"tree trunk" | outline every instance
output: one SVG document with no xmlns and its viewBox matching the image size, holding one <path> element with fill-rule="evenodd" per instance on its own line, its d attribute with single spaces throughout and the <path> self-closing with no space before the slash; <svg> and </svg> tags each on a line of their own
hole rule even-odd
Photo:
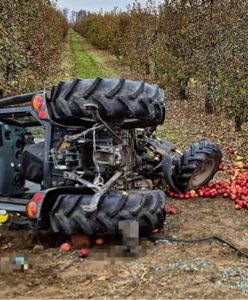
<svg viewBox="0 0 248 300">
<path fill-rule="evenodd" d="M 187 91 L 186 93 L 186 88 L 180 88 L 179 93 L 179 95 L 180 99 L 185 100 L 189 99 L 188 98 Z"/>
<path fill-rule="evenodd" d="M 209 54 L 208 59 L 209 77 L 207 83 L 207 93 L 205 99 L 205 111 L 207 114 L 211 114 L 214 112 L 214 108 L 215 88 L 215 78 L 216 74 L 215 55 L 215 46 L 216 48 L 214 35 L 213 20 L 213 8 L 214 0 L 211 0 L 210 3 L 211 4 L 210 11 L 210 35 Z"/>
<path fill-rule="evenodd" d="M 151 72 L 149 63 L 145 63 L 145 73 L 146 75 L 150 75 Z"/>
<path fill-rule="evenodd" d="M 208 114 L 212 114 L 214 111 L 214 95 L 215 91 L 213 82 L 211 80 L 209 83 L 208 81 L 207 93 L 205 99 L 205 112 Z"/>
<path fill-rule="evenodd" d="M 214 112 L 213 107 L 211 103 L 211 101 L 208 96 L 207 96 L 205 100 L 205 112 L 208 114 L 212 114 Z"/>
<path fill-rule="evenodd" d="M 189 81 L 189 77 L 183 79 L 181 78 L 179 81 L 180 86 L 178 94 L 179 94 L 180 99 L 185 100 L 187 100 L 189 98 L 187 93 L 187 89 Z"/>
<path fill-rule="evenodd" d="M 236 132 L 240 132 L 242 129 L 242 123 L 243 123 L 239 117 L 237 115 L 234 120 L 235 122 L 235 130 Z"/>
</svg>

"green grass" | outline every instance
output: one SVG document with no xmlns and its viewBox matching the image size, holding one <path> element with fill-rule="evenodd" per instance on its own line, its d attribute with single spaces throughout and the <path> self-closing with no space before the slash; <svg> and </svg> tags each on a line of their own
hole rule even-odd
<svg viewBox="0 0 248 300">
<path fill-rule="evenodd" d="M 156 133 L 158 137 L 162 138 L 166 138 L 171 143 L 180 149 L 183 149 L 187 147 L 187 137 L 185 136 L 180 132 L 172 128 L 170 124 L 167 122 L 166 121 L 163 125 L 158 127 Z"/>
<path fill-rule="evenodd" d="M 103 65 L 103 62 L 101 58 L 96 54 L 90 51 L 86 51 L 81 38 L 80 37 L 76 32 L 72 31 L 70 31 L 70 38 L 74 59 L 76 72 L 76 76 L 82 78 L 106 77 L 116 77 L 116 73 L 114 70 Z"/>
</svg>

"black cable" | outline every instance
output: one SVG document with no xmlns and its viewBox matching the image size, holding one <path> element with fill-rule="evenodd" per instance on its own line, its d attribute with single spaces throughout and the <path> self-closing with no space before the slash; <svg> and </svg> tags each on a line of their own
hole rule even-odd
<svg viewBox="0 0 248 300">
<path fill-rule="evenodd" d="M 243 252 L 240 250 L 235 246 L 229 242 L 217 236 L 212 236 L 207 238 L 197 239 L 188 240 L 171 238 L 163 236 L 159 237 L 156 237 L 152 236 L 148 238 L 151 241 L 155 243 L 157 242 L 168 241 L 174 243 L 204 243 L 216 241 L 220 242 L 220 243 L 228 245 L 231 249 L 235 251 L 241 256 L 248 258 L 248 253 Z"/>
</svg>

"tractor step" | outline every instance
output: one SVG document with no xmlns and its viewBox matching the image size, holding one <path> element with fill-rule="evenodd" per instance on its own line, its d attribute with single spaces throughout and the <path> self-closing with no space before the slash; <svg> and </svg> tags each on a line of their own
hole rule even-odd
<svg viewBox="0 0 248 300">
<path fill-rule="evenodd" d="M 11 198 L 9 197 L 0 197 L 0 209 L 6 210 L 8 212 L 14 212 L 24 214 L 26 213 L 26 208 L 27 204 L 30 199 Z"/>
</svg>

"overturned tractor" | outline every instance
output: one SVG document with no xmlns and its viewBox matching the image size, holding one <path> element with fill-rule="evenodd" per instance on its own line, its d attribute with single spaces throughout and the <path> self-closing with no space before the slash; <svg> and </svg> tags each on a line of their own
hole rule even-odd
<svg viewBox="0 0 248 300">
<path fill-rule="evenodd" d="M 220 149 L 215 145 L 205 140 L 194 143 L 184 152 L 179 151 L 165 139 L 154 138 L 153 133 L 158 125 L 163 124 L 165 116 L 164 92 L 156 85 L 143 82 L 124 80 L 97 79 L 77 79 L 73 81 L 61 82 L 49 92 L 44 91 L 1 99 L 0 104 L 0 162 L 1 166 L 0 185 L 0 208 L 25 214 L 37 223 L 39 228 L 47 228 L 56 233 L 63 233 L 67 235 L 82 233 L 89 235 L 117 235 L 119 221 L 132 220 L 138 221 L 140 236 L 149 235 L 153 230 L 162 228 L 164 223 L 166 198 L 159 185 L 164 180 L 172 191 L 183 192 L 193 189 L 197 189 L 209 182 L 217 171 L 222 157 Z"/>
</svg>

